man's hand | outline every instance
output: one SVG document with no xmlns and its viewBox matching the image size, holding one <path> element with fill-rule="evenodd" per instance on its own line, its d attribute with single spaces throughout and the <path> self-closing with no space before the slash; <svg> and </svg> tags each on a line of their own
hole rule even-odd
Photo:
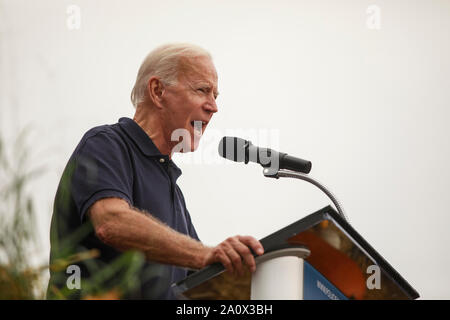
<svg viewBox="0 0 450 320">
<path fill-rule="evenodd" d="M 251 251 L 252 250 L 258 255 L 262 255 L 264 251 L 263 247 L 259 241 L 250 236 L 240 236 L 238 235 L 227 239 L 209 251 L 206 256 L 204 265 L 208 265 L 217 262 L 221 262 L 229 273 L 236 275 L 243 276 L 246 268 L 253 272 L 256 270 L 256 265 L 254 257 Z"/>
</svg>

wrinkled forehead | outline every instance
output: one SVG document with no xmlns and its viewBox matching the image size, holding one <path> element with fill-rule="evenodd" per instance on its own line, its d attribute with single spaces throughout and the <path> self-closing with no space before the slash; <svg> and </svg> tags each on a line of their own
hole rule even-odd
<svg viewBox="0 0 450 320">
<path fill-rule="evenodd" d="M 218 78 L 216 70 L 214 65 L 212 61 L 209 57 L 190 57 L 192 58 L 182 57 L 179 62 L 179 79 L 184 79 L 190 82 L 208 82 L 217 88 L 218 82 Z"/>
</svg>

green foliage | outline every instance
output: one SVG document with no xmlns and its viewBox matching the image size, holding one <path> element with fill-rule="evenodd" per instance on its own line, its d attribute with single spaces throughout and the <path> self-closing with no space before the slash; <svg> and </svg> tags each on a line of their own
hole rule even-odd
<svg viewBox="0 0 450 320">
<path fill-rule="evenodd" d="M 81 287 L 83 290 L 83 299 L 100 299 L 105 297 L 108 299 L 119 299 L 124 295 L 132 290 L 138 285 L 140 280 L 138 277 L 139 271 L 144 263 L 144 257 L 142 253 L 133 251 L 129 251 L 122 254 L 111 263 L 102 268 L 98 268 L 93 260 L 89 260 L 92 263 L 88 263 L 91 274 L 93 274 L 89 280 L 82 280 Z M 66 299 L 72 297 L 72 291 L 67 286 L 60 290 L 55 287 L 50 288 L 52 299 Z M 96 252 L 84 252 L 85 257 L 79 257 L 86 262 L 90 259 L 95 256 Z M 73 262 L 66 261 L 63 270 Z M 105 285 L 114 279 L 114 285 Z"/>
<path fill-rule="evenodd" d="M 31 150 L 26 141 L 30 130 L 26 129 L 20 132 L 11 147 L 0 135 L 0 299 L 46 299 L 47 286 L 43 281 L 44 275 L 50 270 L 60 272 L 62 276 L 66 277 L 65 271 L 68 266 L 82 261 L 90 270 L 91 278 L 82 282 L 83 294 L 81 298 L 90 299 L 106 298 L 111 299 L 118 299 L 138 285 L 140 280 L 138 276 L 140 270 L 144 263 L 144 255 L 139 252 L 125 252 L 110 264 L 100 267 L 95 259 L 99 254 L 98 250 L 94 249 L 81 252 L 76 250 L 73 244 L 79 241 L 92 231 L 92 225 L 88 223 L 83 225 L 73 233 L 68 235 L 59 243 L 54 243 L 57 253 L 57 259 L 52 265 L 32 266 L 30 259 L 30 252 L 39 252 L 41 247 L 36 222 L 37 217 L 32 192 L 29 188 L 31 182 L 45 171 L 43 167 L 30 170 Z M 60 290 L 51 286 L 49 291 L 53 298 L 62 299 L 71 298 L 73 292 L 67 287 Z M 109 283 L 113 278 L 114 288 L 104 284 Z M 66 190 L 67 197 L 70 190 Z"/>
<path fill-rule="evenodd" d="M 42 271 L 30 268 L 29 257 L 30 250 L 39 248 L 39 239 L 36 228 L 35 210 L 33 199 L 27 187 L 29 183 L 43 172 L 43 168 L 28 170 L 30 154 L 30 150 L 26 146 L 26 139 L 29 130 L 26 129 L 20 132 L 13 144 L 12 151 L 9 155 L 5 140 L 0 136 L 0 299 L 10 298 L 31 299 L 42 296 L 43 292 L 38 285 Z"/>
</svg>

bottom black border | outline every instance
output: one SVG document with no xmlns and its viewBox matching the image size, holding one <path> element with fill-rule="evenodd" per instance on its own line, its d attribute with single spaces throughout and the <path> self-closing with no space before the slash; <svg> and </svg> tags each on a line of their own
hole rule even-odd
<svg viewBox="0 0 450 320">
<path fill-rule="evenodd" d="M 78 301 L 74 300 L 58 301 L 35 300 L 10 301 L 2 300 L 0 304 L 3 314 L 10 313 L 13 317 L 23 315 L 29 317 L 30 315 L 39 316 L 53 316 L 63 319 L 67 317 L 73 318 L 78 316 L 85 317 L 99 316 L 103 318 L 110 315 L 119 316 L 155 318 L 160 319 L 226 319 L 230 318 L 251 319 L 279 319 L 280 316 L 321 318 L 325 316 L 335 316 L 339 315 L 363 317 L 367 315 L 373 317 L 384 317 L 398 311 L 402 316 L 415 315 L 419 309 L 433 310 L 433 314 L 438 311 L 439 306 L 448 311 L 450 301 L 413 300 L 393 301 L 310 301 L 286 301 L 282 300 L 246 301 L 181 301 L 177 300 L 171 301 L 144 300 L 136 301 L 131 300 L 111 301 Z M 207 316 L 200 308 L 210 308 Z"/>
</svg>

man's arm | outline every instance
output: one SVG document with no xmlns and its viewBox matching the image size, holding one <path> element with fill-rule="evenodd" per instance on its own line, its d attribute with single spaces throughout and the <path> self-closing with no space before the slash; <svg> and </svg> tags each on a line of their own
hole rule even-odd
<svg viewBox="0 0 450 320">
<path fill-rule="evenodd" d="M 207 247 L 200 242 L 174 230 L 150 215 L 138 211 L 130 207 L 126 201 L 116 198 L 105 198 L 94 203 L 88 212 L 88 216 L 92 221 L 97 237 L 103 242 L 121 251 L 133 249 L 144 252 L 148 260 L 195 269 L 200 269 L 214 262 L 221 262 L 230 273 L 244 274 L 244 264 L 253 272 L 256 267 L 254 258 L 249 248 L 258 254 L 263 254 L 263 247 L 255 238 L 247 236 L 232 236 L 215 247 Z"/>
</svg>

